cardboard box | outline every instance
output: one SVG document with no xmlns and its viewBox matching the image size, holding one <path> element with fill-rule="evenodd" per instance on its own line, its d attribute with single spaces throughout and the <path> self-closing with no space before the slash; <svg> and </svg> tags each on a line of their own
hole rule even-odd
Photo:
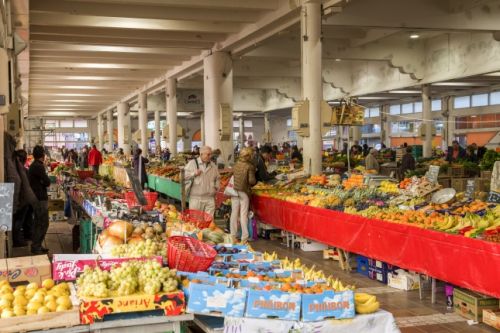
<svg viewBox="0 0 500 333">
<path fill-rule="evenodd" d="M 375 267 L 369 267 L 368 270 L 368 277 L 373 280 L 376 280 L 382 283 L 387 284 L 388 275 L 388 271 L 383 269 L 378 269 Z"/>
<path fill-rule="evenodd" d="M 147 258 L 114 258 L 110 256 L 103 256 L 96 254 L 54 254 L 52 262 L 52 275 L 54 280 L 59 281 L 63 280 L 66 281 L 71 281 L 76 280 L 78 274 L 82 272 L 85 266 L 94 267 L 98 265 L 102 270 L 108 270 L 115 265 L 119 265 L 124 262 L 132 260 L 137 260 L 144 261 L 153 259 L 162 264 L 162 257 L 158 256 Z"/>
<path fill-rule="evenodd" d="M 301 304 L 301 294 L 297 293 L 290 293 L 274 290 L 269 291 L 249 290 L 247 299 L 245 317 L 262 318 L 277 318 L 287 320 L 297 321 L 300 320 Z"/>
<path fill-rule="evenodd" d="M 358 255 L 357 257 L 356 255 L 356 262 L 357 266 L 356 269 L 357 273 L 361 274 L 368 277 L 368 268 L 369 270 L 368 258 L 363 256 Z"/>
<path fill-rule="evenodd" d="M 57 222 L 65 220 L 64 211 L 49 211 L 49 221 L 53 222 Z"/>
<path fill-rule="evenodd" d="M 483 323 L 493 327 L 498 330 L 500 330 L 500 309 L 494 310 L 489 309 L 485 309 L 484 311 L 483 309 Z"/>
<path fill-rule="evenodd" d="M 328 248 L 328 246 L 324 244 L 307 240 L 306 242 L 301 242 L 300 244 L 300 248 L 302 251 L 309 252 L 318 251 L 322 251 Z"/>
<path fill-rule="evenodd" d="M 176 316 L 185 313 L 185 299 L 182 291 L 171 293 L 162 293 L 154 295 L 144 294 L 137 294 L 126 296 L 103 298 L 90 298 L 82 297 L 80 303 L 80 320 L 82 324 L 90 324 L 99 321 L 103 321 L 106 315 L 117 313 L 136 312 L 155 310 L 163 310 L 165 316 Z"/>
<path fill-rule="evenodd" d="M 353 291 L 350 290 L 341 292 L 326 291 L 321 294 L 302 294 L 302 321 L 306 322 L 311 321 L 317 321 L 329 319 L 345 319 L 354 318 L 355 314 L 354 295 Z"/>
<path fill-rule="evenodd" d="M 55 199 L 57 200 L 49 200 L 48 203 L 48 211 L 64 211 L 64 201 L 60 199 Z"/>
<path fill-rule="evenodd" d="M 205 315 L 243 317 L 245 308 L 245 303 L 247 296 L 247 291 L 244 289 L 236 289 L 221 285 L 209 285 L 193 283 L 190 283 L 189 288 L 189 300 L 188 298 L 187 312 Z"/>
<path fill-rule="evenodd" d="M 495 298 L 490 297 L 477 293 L 471 291 L 458 288 L 454 288 L 453 296 L 453 300 L 455 312 L 466 318 L 471 319 L 477 322 L 481 322 L 482 320 L 483 310 L 487 309 L 491 309 L 496 310 L 499 308 L 499 300 Z"/>
<path fill-rule="evenodd" d="M 13 283 L 26 282 L 36 282 L 40 284 L 44 280 L 52 277 L 50 266 L 50 262 L 47 255 L 40 255 L 38 256 L 32 256 L 11 258 L 0 260 L 1 263 L 5 260 L 5 264 L 0 264 L 0 280 L 4 280 L 8 277 L 9 282 Z"/>
<path fill-rule="evenodd" d="M 407 272 L 403 270 L 397 270 L 394 272 L 388 273 L 387 278 L 387 282 L 389 287 L 407 291 L 412 290 L 418 290 L 420 287 L 419 279 L 419 275 L 411 272 Z"/>
</svg>

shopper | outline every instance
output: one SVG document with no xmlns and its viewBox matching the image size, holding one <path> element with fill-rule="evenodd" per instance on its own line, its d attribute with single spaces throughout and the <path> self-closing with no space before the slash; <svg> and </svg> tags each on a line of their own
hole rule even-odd
<svg viewBox="0 0 500 333">
<path fill-rule="evenodd" d="M 150 162 L 149 161 L 148 159 L 142 156 L 142 150 L 139 148 L 137 148 L 133 158 L 133 167 L 142 187 L 145 188 L 145 184 L 149 181 L 148 180 L 146 169 L 146 164 Z"/>
<path fill-rule="evenodd" d="M 248 228 L 248 214 L 251 191 L 251 187 L 256 184 L 255 173 L 255 166 L 251 163 L 253 156 L 253 150 L 247 146 L 241 150 L 238 162 L 235 165 L 233 169 L 234 184 L 234 188 L 238 196 L 231 197 L 231 208 L 230 229 L 233 242 L 236 243 L 238 231 L 238 217 L 242 231 L 241 242 L 243 244 L 247 243 L 249 237 Z"/>
<path fill-rule="evenodd" d="M 366 144 L 363 144 L 363 156 L 365 157 L 367 156 L 369 152 L 369 148 L 368 144 L 364 143 Z"/>
<path fill-rule="evenodd" d="M 170 152 L 169 148 L 167 148 L 163 150 L 162 157 L 162 159 L 165 163 L 165 161 L 169 161 L 171 156 L 171 152 Z"/>
<path fill-rule="evenodd" d="M 380 167 L 378 162 L 376 158 L 377 150 L 373 148 L 371 149 L 370 150 L 368 155 L 365 159 L 365 166 L 366 170 L 374 170 L 378 173 L 380 171 Z"/>
<path fill-rule="evenodd" d="M 103 161 L 101 151 L 100 153 L 96 146 L 97 145 L 93 145 L 88 155 L 88 164 L 91 166 L 96 176 L 99 172 L 99 168 Z"/>
<path fill-rule="evenodd" d="M 88 152 L 86 147 L 83 147 L 80 152 L 78 159 L 80 169 L 84 170 L 87 169 L 89 165 L 88 160 Z"/>
<path fill-rule="evenodd" d="M 43 254 L 48 252 L 48 249 L 42 246 L 49 225 L 48 206 L 48 198 L 47 189 L 50 185 L 50 180 L 47 174 L 44 162 L 45 160 L 45 152 L 43 146 L 36 146 L 33 150 L 33 154 L 34 160 L 30 167 L 28 172 L 30 185 L 39 202 L 34 205 L 35 221 L 31 247 L 31 252 L 34 254 Z"/>
<path fill-rule="evenodd" d="M 266 162 L 270 161 L 271 153 L 271 148 L 268 146 L 264 146 L 260 148 L 260 152 L 257 157 L 256 164 L 256 177 L 257 181 L 264 182 L 268 182 L 274 179 L 276 175 L 275 171 L 270 173 L 267 171 L 267 167 Z"/>
<path fill-rule="evenodd" d="M 292 148 L 292 152 L 291 157 L 292 160 L 295 160 L 301 163 L 303 162 L 303 157 L 298 148 L 295 144 Z"/>
<path fill-rule="evenodd" d="M 21 185 L 18 208 L 13 217 L 13 247 L 22 247 L 27 245 L 26 240 L 32 240 L 33 224 L 33 210 L 32 205 L 36 203 L 37 199 L 30 186 L 28 176 L 27 170 L 24 165 L 26 164 L 27 158 L 27 152 L 22 149 L 15 151 L 15 161 L 18 173 L 21 180 Z"/>
<path fill-rule="evenodd" d="M 212 153 L 212 161 L 216 164 L 219 169 L 223 169 L 225 165 L 224 159 L 222 157 L 222 153 L 220 149 L 215 149 Z"/>
<path fill-rule="evenodd" d="M 117 152 L 118 156 L 124 156 L 124 152 L 123 148 L 119 148 L 118 153 Z"/>
<path fill-rule="evenodd" d="M 363 148 L 359 145 L 359 141 L 356 140 L 350 150 L 351 156 L 353 156 L 357 155 L 362 154 Z"/>
<path fill-rule="evenodd" d="M 215 211 L 215 195 L 219 187 L 220 178 L 217 166 L 211 161 L 212 151 L 211 147 L 203 146 L 200 150 L 200 156 L 190 161 L 185 168 L 185 177 L 189 184 L 186 189 L 189 194 L 189 208 L 192 209 L 203 211 L 213 216 Z"/>
<path fill-rule="evenodd" d="M 466 154 L 465 150 L 459 145 L 458 141 L 454 140 L 452 143 L 452 146 L 448 148 L 447 161 L 450 162 L 454 162 L 465 158 Z"/>
<path fill-rule="evenodd" d="M 406 153 L 403 155 L 400 169 L 401 177 L 402 178 L 404 178 L 407 171 L 411 171 L 415 170 L 416 164 L 415 166 L 416 162 L 415 159 L 412 153 L 412 147 L 406 147 Z"/>
</svg>

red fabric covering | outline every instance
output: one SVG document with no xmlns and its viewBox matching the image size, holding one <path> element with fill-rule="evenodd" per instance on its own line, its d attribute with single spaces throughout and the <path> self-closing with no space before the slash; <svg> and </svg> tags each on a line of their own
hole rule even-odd
<svg viewBox="0 0 500 333">
<path fill-rule="evenodd" d="M 395 265 L 402 268 L 413 270 L 462 287 L 500 298 L 500 244 L 488 242 L 456 235 L 373 219 L 320 208 L 291 203 L 276 199 L 258 196 L 252 197 L 253 211 L 261 221 L 310 239 Z"/>
</svg>

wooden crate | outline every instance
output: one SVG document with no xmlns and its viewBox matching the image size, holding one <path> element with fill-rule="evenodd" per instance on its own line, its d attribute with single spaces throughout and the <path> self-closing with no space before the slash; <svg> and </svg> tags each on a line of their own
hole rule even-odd
<svg viewBox="0 0 500 333">
<path fill-rule="evenodd" d="M 492 178 L 476 178 L 476 191 L 487 192 L 489 192 L 490 191 L 491 179 Z"/>
<path fill-rule="evenodd" d="M 463 166 L 451 166 L 451 177 L 458 178 L 460 178 L 465 176 L 465 170 Z"/>
<path fill-rule="evenodd" d="M 38 330 L 49 330 L 55 328 L 66 328 L 80 325 L 79 304 L 73 284 L 69 284 L 71 292 L 71 298 L 73 303 L 73 307 L 71 310 L 59 312 L 52 312 L 44 314 L 30 315 L 8 318 L 4 318 L 0 319 L 0 332 L 5 333 L 11 333 L 24 332 Z"/>
<path fill-rule="evenodd" d="M 438 180 L 438 184 L 442 186 L 442 188 L 450 188 L 451 186 L 451 179 L 448 177 L 439 177 Z"/>
<path fill-rule="evenodd" d="M 492 171 L 482 170 L 481 173 L 481 178 L 485 178 L 491 180 L 492 175 Z"/>
<path fill-rule="evenodd" d="M 467 178 L 452 178 L 451 181 L 451 187 L 455 189 L 457 192 L 461 192 L 465 191 L 467 180 Z"/>
</svg>

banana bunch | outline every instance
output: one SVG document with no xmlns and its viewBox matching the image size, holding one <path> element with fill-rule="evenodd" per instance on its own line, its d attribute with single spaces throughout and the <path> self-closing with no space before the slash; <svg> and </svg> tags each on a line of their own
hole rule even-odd
<svg viewBox="0 0 500 333">
<path fill-rule="evenodd" d="M 445 231 L 446 231 L 452 228 L 456 225 L 458 221 L 457 220 L 454 216 L 446 215 L 443 221 L 437 222 L 434 224 L 434 228 L 438 230 Z"/>
<path fill-rule="evenodd" d="M 278 259 L 278 257 L 277 253 L 273 251 L 273 253 L 264 252 L 263 255 L 263 261 L 270 262 L 274 261 Z"/>
<path fill-rule="evenodd" d="M 315 266 L 310 267 L 312 268 L 307 268 L 307 266 L 303 265 L 301 269 L 302 270 L 304 275 L 304 279 L 308 281 L 322 281 L 326 280 L 326 277 L 323 271 L 315 269 Z"/>
<path fill-rule="evenodd" d="M 399 194 L 400 190 L 399 192 L 398 184 L 388 181 L 382 181 L 379 186 L 379 190 L 384 193 L 393 194 Z"/>
<path fill-rule="evenodd" d="M 285 259 L 281 260 L 282 268 L 286 270 L 296 270 L 302 268 L 303 265 L 302 264 L 299 258 L 296 259 L 292 261 L 287 258 L 289 257 L 285 257 Z"/>
<path fill-rule="evenodd" d="M 329 276 L 326 280 L 327 285 L 336 291 L 341 291 L 352 290 L 356 287 L 352 286 L 348 285 L 349 286 L 344 286 L 341 281 L 337 278 L 334 279 L 332 276 Z"/>
<path fill-rule="evenodd" d="M 355 308 L 357 313 L 362 314 L 367 314 L 375 312 L 379 309 L 380 305 L 381 304 L 377 301 L 376 296 L 365 293 L 355 293 Z"/>
</svg>

